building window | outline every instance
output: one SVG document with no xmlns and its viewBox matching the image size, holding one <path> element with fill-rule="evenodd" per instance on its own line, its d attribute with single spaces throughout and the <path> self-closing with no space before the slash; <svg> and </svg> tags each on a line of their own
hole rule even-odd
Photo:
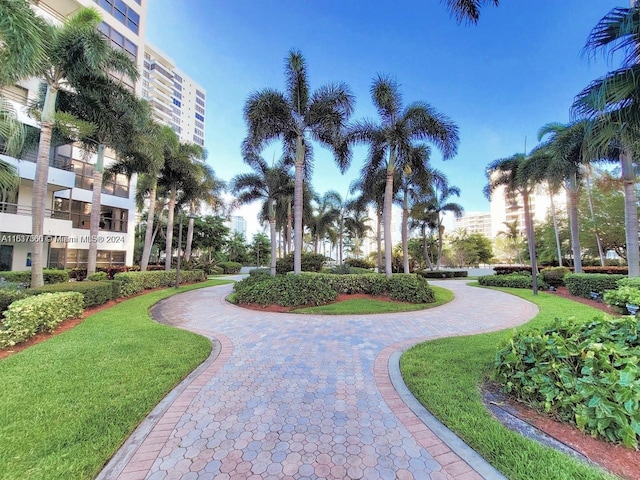
<svg viewBox="0 0 640 480">
<path fill-rule="evenodd" d="M 202 121 L 200 122 L 204 122 L 204 118 L 203 116 L 198 114 L 199 113 L 195 113 L 195 117 L 196 119 Z"/>
<path fill-rule="evenodd" d="M 198 90 L 196 90 L 196 95 L 202 99 L 204 100 L 205 98 L 205 94 L 201 92 Z"/>
<path fill-rule="evenodd" d="M 174 98 L 175 99 L 171 99 L 173 100 L 173 104 L 179 107 L 181 107 L 181 102 L 178 100 Z"/>
<path fill-rule="evenodd" d="M 204 108 L 201 107 L 196 105 L 195 108 L 196 112 L 201 113 L 199 114 L 204 115 L 205 113 L 205 112 Z M 203 117 L 201 120 L 202 121 L 204 121 Z"/>
<path fill-rule="evenodd" d="M 174 74 L 174 78 L 177 82 L 182 83 L 183 80 L 182 77 L 176 74 Z"/>
<path fill-rule="evenodd" d="M 174 81 L 174 88 L 178 91 L 182 91 L 182 87 L 180 83 Z M 174 73 L 174 77 L 175 79 L 175 75 Z"/>
<path fill-rule="evenodd" d="M 204 124 L 201 122 L 197 120 L 195 122 L 195 126 L 200 129 L 204 129 Z"/>
<path fill-rule="evenodd" d="M 85 162 L 75 161 L 73 163 L 73 170 L 76 174 L 75 181 L 75 187 L 87 190 L 93 190 L 93 174 L 94 170 L 93 165 Z M 108 194 L 124 198 L 129 198 L 129 179 L 126 175 L 120 174 L 114 174 L 112 181 L 103 183 L 102 193 Z"/>
<path fill-rule="evenodd" d="M 61 212 L 63 213 L 70 212 L 70 218 L 72 222 L 72 227 L 82 229 L 90 229 L 91 211 L 92 204 L 75 200 L 71 200 L 62 198 L 55 198 L 54 203 L 54 212 Z M 103 205 L 101 207 L 99 230 L 126 233 L 127 233 L 128 223 L 128 210 L 121 208 Z"/>
<path fill-rule="evenodd" d="M 182 94 L 179 92 L 175 90 L 173 92 L 174 97 L 178 99 L 182 99 Z"/>
<path fill-rule="evenodd" d="M 193 141 L 197 144 L 201 146 L 204 146 L 204 140 L 201 138 L 194 135 L 193 137 Z"/>
<path fill-rule="evenodd" d="M 195 128 L 197 129 L 194 129 L 196 135 L 201 136 L 199 137 L 204 137 L 204 132 L 202 130 Z"/>
<path fill-rule="evenodd" d="M 150 61 L 151 59 L 151 57 L 149 53 L 145 53 L 144 55 L 144 59 Z"/>
<path fill-rule="evenodd" d="M 138 48 L 136 44 L 127 39 L 120 33 L 104 22 L 102 22 L 98 28 L 110 41 L 112 48 L 125 51 L 135 62 L 137 58 Z"/>
<path fill-rule="evenodd" d="M 181 114 L 181 109 L 175 106 L 173 108 L 173 113 L 179 115 Z"/>
<path fill-rule="evenodd" d="M 77 268 L 81 269 L 87 267 L 88 259 L 88 249 L 58 248 L 50 248 L 48 268 L 69 269 Z M 125 260 L 126 252 L 120 251 L 97 250 L 97 258 L 96 267 L 101 268 L 106 268 L 116 266 L 121 266 L 125 264 Z"/>
<path fill-rule="evenodd" d="M 199 106 L 205 107 L 205 102 L 199 98 L 194 99 L 196 100 L 196 104 L 201 105 Z"/>
<path fill-rule="evenodd" d="M 122 0 L 94 0 L 98 5 L 109 13 L 121 23 L 127 27 L 128 29 L 137 34 L 139 33 L 139 25 L 140 19 L 139 15 Z M 140 4 L 139 0 L 135 1 Z"/>
<path fill-rule="evenodd" d="M 151 66 L 151 70 L 156 70 L 162 74 L 169 79 L 173 79 L 173 74 L 169 72 L 164 68 L 162 67 L 157 63 L 152 63 Z"/>
</svg>

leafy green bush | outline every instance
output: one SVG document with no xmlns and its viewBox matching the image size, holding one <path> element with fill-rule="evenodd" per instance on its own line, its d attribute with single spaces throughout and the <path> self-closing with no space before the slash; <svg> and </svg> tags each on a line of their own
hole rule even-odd
<svg viewBox="0 0 640 480">
<path fill-rule="evenodd" d="M 585 273 L 574 273 L 568 274 L 564 277 L 564 284 L 572 295 L 578 296 L 586 298 L 590 298 L 590 293 L 593 292 L 603 293 L 607 290 L 615 290 L 617 287 L 617 281 L 625 277 L 619 274 Z"/>
<path fill-rule="evenodd" d="M 616 319 L 605 317 L 581 322 L 574 319 L 562 320 L 556 319 L 554 323 L 534 330 L 520 330 L 499 347 L 496 357 L 495 379 L 503 385 L 505 392 L 512 394 L 529 404 L 577 425 L 580 429 L 593 436 L 600 436 L 612 442 L 622 442 L 625 446 L 637 448 L 640 434 L 640 368 L 637 360 L 640 355 L 639 321 L 632 317 L 623 317 Z"/>
<path fill-rule="evenodd" d="M 69 278 L 68 272 L 64 270 L 48 269 L 43 270 L 43 279 L 45 284 L 50 284 L 68 282 Z M 5 271 L 0 273 L 0 278 L 4 278 L 8 282 L 22 283 L 28 285 L 31 283 L 31 271 Z"/>
<path fill-rule="evenodd" d="M 324 263 L 325 263 L 326 259 L 324 255 L 319 254 L 303 253 L 301 255 L 301 270 L 304 272 L 320 272 Z M 282 258 L 277 260 L 276 265 L 276 269 L 277 273 L 283 274 L 294 270 L 294 258 L 293 253 L 291 253 Z"/>
<path fill-rule="evenodd" d="M 619 287 L 624 286 L 628 286 L 640 289 L 640 277 L 633 277 L 631 278 L 627 277 L 623 277 L 617 281 L 617 286 Z"/>
<path fill-rule="evenodd" d="M 607 304 L 615 307 L 625 313 L 629 313 L 626 307 L 627 304 L 640 305 L 640 289 L 632 286 L 628 286 L 624 285 L 615 290 L 607 290 L 604 294 L 604 300 Z"/>
<path fill-rule="evenodd" d="M 507 266 L 495 266 L 494 269 L 495 275 L 506 275 L 514 273 L 529 273 L 531 276 L 532 270 L 531 266 L 519 266 L 509 265 Z"/>
<path fill-rule="evenodd" d="M 389 288 L 390 297 L 394 300 L 411 303 L 431 303 L 435 302 L 435 293 L 429 286 L 427 281 L 423 278 L 417 275 L 397 274 L 390 279 Z"/>
<path fill-rule="evenodd" d="M 373 263 L 363 259 L 352 258 L 348 258 L 344 260 L 344 264 L 346 264 L 350 266 L 350 267 L 354 267 L 366 269 L 370 270 L 374 268 L 375 266 Z"/>
<path fill-rule="evenodd" d="M 224 274 L 235 274 L 239 273 L 242 267 L 242 264 L 237 262 L 221 262 L 217 265 L 222 268 Z"/>
<path fill-rule="evenodd" d="M 492 275 L 482 276 L 478 278 L 479 285 L 510 288 L 532 288 L 532 276 L 524 272 L 502 275 Z M 546 284 L 540 275 L 538 275 L 538 287 L 542 289 L 546 288 Z"/>
<path fill-rule="evenodd" d="M 327 273 L 332 274 L 344 275 L 353 273 L 352 268 L 347 264 L 345 263 L 341 265 L 337 265 L 330 269 Z"/>
<path fill-rule="evenodd" d="M 207 268 L 207 274 L 212 275 L 222 275 L 224 272 L 223 268 L 217 265 L 214 265 Z"/>
<path fill-rule="evenodd" d="M 20 283 L 10 283 L 4 282 L 0 287 L 0 314 L 5 311 L 12 302 L 25 298 L 26 295 Z"/>
<path fill-rule="evenodd" d="M 287 307 L 309 305 L 321 305 L 336 299 L 337 293 L 318 276 L 312 275 L 279 275 L 242 287 L 236 291 L 235 302 L 240 303 L 253 303 L 261 305 L 278 305 Z"/>
<path fill-rule="evenodd" d="M 168 271 L 148 271 L 124 272 L 116 274 L 114 280 L 120 281 L 120 292 L 119 296 L 126 297 L 136 294 L 146 289 L 150 289 L 170 286 L 175 285 L 176 277 L 176 270 L 170 270 Z M 203 270 L 189 270 L 180 272 L 180 283 L 188 283 L 205 280 L 205 276 Z"/>
<path fill-rule="evenodd" d="M 268 280 L 271 278 L 269 270 L 265 269 L 254 269 L 249 272 L 249 276 L 238 282 L 234 283 L 234 291 L 238 292 L 239 291 L 247 288 L 263 281 Z"/>
<path fill-rule="evenodd" d="M 61 292 L 80 292 L 83 296 L 83 304 L 84 308 L 92 307 L 101 305 L 107 302 L 113 298 L 112 281 L 103 280 L 105 281 L 94 281 L 72 282 L 57 284 L 46 285 L 41 287 L 26 290 L 27 295 L 39 295 L 44 293 Z"/>
<path fill-rule="evenodd" d="M 25 341 L 40 332 L 52 332 L 63 320 L 80 317 L 83 312 L 83 299 L 82 294 L 75 292 L 60 292 L 58 293 L 48 293 L 29 297 L 13 302 L 4 313 L 4 319 L 0 327 L 0 348 L 6 348 Z"/>
<path fill-rule="evenodd" d="M 339 294 L 361 294 L 380 295 L 389 293 L 389 280 L 383 275 L 370 272 L 368 275 L 354 274 L 341 275 L 325 274 L 314 274 L 313 276 L 321 279 L 324 283 L 328 285 Z"/>
<path fill-rule="evenodd" d="M 628 266 L 603 266 L 605 267 L 599 266 L 583 266 L 583 273 L 597 273 L 608 274 L 628 275 Z"/>
<path fill-rule="evenodd" d="M 464 270 L 423 270 L 415 273 L 424 278 L 438 279 L 447 278 L 462 278 L 468 276 L 468 271 Z"/>
<path fill-rule="evenodd" d="M 544 280 L 549 286 L 558 287 L 564 285 L 564 280 L 565 275 L 570 274 L 571 270 L 566 267 L 549 267 L 542 269 L 541 273 Z"/>
<path fill-rule="evenodd" d="M 87 277 L 87 280 L 92 281 L 100 281 L 107 280 L 107 274 L 108 273 L 100 271 L 102 272 L 97 272 Z"/>
</svg>

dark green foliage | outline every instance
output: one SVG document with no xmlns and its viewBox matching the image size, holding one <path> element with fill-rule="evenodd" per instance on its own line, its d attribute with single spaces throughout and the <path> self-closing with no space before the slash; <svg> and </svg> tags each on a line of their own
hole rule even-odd
<svg viewBox="0 0 640 480">
<path fill-rule="evenodd" d="M 241 263 L 229 261 L 230 262 L 221 262 L 217 265 L 222 268 L 224 274 L 235 274 L 239 273 L 242 267 Z"/>
<path fill-rule="evenodd" d="M 5 271 L 0 273 L 0 278 L 4 278 L 8 282 L 12 282 L 21 283 L 29 285 L 31 282 L 31 271 Z M 50 284 L 66 282 L 69 280 L 69 275 L 67 271 L 51 269 L 49 270 L 43 270 L 44 284 Z"/>
<path fill-rule="evenodd" d="M 511 265 L 507 266 L 498 266 L 494 267 L 495 275 L 505 275 L 513 273 L 524 272 L 528 272 L 530 275 L 533 269 L 529 266 L 516 266 Z"/>
<path fill-rule="evenodd" d="M 628 275 L 628 266 L 616 266 L 610 265 L 612 266 L 583 266 L 583 273 L 597 273 L 615 275 Z"/>
<path fill-rule="evenodd" d="M 373 263 L 363 259 L 352 258 L 348 258 L 344 260 L 344 263 L 352 267 L 355 267 L 368 269 L 372 269 L 376 266 Z"/>
<path fill-rule="evenodd" d="M 391 277 L 389 285 L 389 292 L 390 296 L 393 300 L 411 303 L 433 303 L 435 300 L 435 293 L 429 286 L 427 281 L 423 278 L 416 275 L 398 274 Z"/>
<path fill-rule="evenodd" d="M 240 286 L 239 291 L 236 287 L 236 294 L 235 301 L 239 303 L 253 303 L 261 305 L 278 305 L 288 307 L 308 305 L 320 305 L 335 300 L 337 294 L 320 276 L 310 275 L 278 275 L 275 277 L 256 282 L 251 285 Z"/>
<path fill-rule="evenodd" d="M 224 271 L 221 266 L 215 265 L 211 265 L 213 266 L 206 267 L 206 268 L 205 272 L 210 275 L 220 275 L 224 273 Z"/>
<path fill-rule="evenodd" d="M 565 285 L 563 279 L 566 274 L 572 273 L 570 269 L 566 267 L 550 267 L 548 268 L 544 268 L 541 272 L 543 278 L 546 283 L 551 286 L 556 287 Z"/>
<path fill-rule="evenodd" d="M 367 275 L 353 274 L 342 275 L 324 274 L 312 275 L 321 279 L 324 283 L 328 285 L 339 294 L 360 294 L 381 295 L 389 293 L 389 281 L 384 275 L 371 273 Z"/>
<path fill-rule="evenodd" d="M 349 274 L 353 273 L 351 267 L 347 264 L 345 263 L 341 265 L 337 265 L 329 270 L 328 273 L 342 275 Z"/>
<path fill-rule="evenodd" d="M 590 273 L 580 273 L 578 274 L 567 274 L 564 278 L 565 285 L 572 295 L 578 296 L 586 298 L 590 298 L 590 293 L 593 292 L 603 293 L 607 290 L 613 290 L 617 289 L 617 281 L 625 277 L 624 275 L 616 274 Z"/>
<path fill-rule="evenodd" d="M 237 292 L 252 286 L 256 284 L 272 278 L 268 269 L 254 269 L 249 272 L 249 276 L 238 282 L 234 283 L 234 291 Z"/>
<path fill-rule="evenodd" d="M 83 296 L 83 307 L 86 308 L 101 305 L 114 298 L 113 296 L 112 281 L 93 281 L 71 282 L 56 284 L 52 284 L 26 290 L 27 295 L 39 295 L 44 293 L 63 292 L 80 292 Z"/>
<path fill-rule="evenodd" d="M 176 270 L 170 270 L 168 271 L 150 271 L 124 272 L 116 274 L 115 278 L 120 284 L 120 292 L 119 296 L 126 297 L 136 294 L 146 289 L 150 289 L 175 285 L 176 277 Z M 205 273 L 201 270 L 180 271 L 180 283 L 187 283 L 201 281 L 205 280 Z"/>
<path fill-rule="evenodd" d="M 301 256 L 301 270 L 304 272 L 320 272 L 324 263 L 325 263 L 326 259 L 325 255 L 306 253 L 303 252 Z M 276 273 L 282 274 L 293 271 L 293 254 L 289 254 L 282 258 L 277 260 L 276 265 Z"/>
<path fill-rule="evenodd" d="M 640 434 L 640 370 L 637 359 L 640 354 L 639 321 L 631 316 L 614 319 L 604 317 L 581 322 L 574 319 L 562 320 L 556 319 L 554 323 L 537 329 L 519 331 L 502 344 L 496 355 L 496 379 L 502 384 L 505 391 L 536 407 L 577 425 L 580 429 L 593 436 L 600 436 L 612 442 L 621 442 L 628 447 L 637 448 Z"/>
<path fill-rule="evenodd" d="M 469 276 L 466 270 L 423 270 L 415 273 L 424 278 L 438 279 L 447 278 L 460 278 Z"/>
<path fill-rule="evenodd" d="M 510 288 L 525 288 L 529 289 L 533 287 L 532 280 L 532 276 L 525 272 L 517 273 L 518 272 L 505 275 L 492 275 L 482 276 L 478 278 L 479 285 Z M 538 275 L 538 287 L 542 289 L 546 288 L 546 284 L 541 275 Z"/>
<path fill-rule="evenodd" d="M 20 288 L 20 284 L 4 284 L 0 290 L 0 319 L 2 318 L 2 314 L 12 302 L 25 298 L 26 294 L 24 292 L 22 288 Z"/>
<path fill-rule="evenodd" d="M 100 281 L 107 280 L 107 273 L 105 272 L 100 271 L 88 276 L 87 280 L 92 281 Z"/>
</svg>

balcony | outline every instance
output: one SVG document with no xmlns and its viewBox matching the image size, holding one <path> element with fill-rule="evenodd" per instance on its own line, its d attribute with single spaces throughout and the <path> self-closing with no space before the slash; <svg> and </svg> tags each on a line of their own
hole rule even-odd
<svg viewBox="0 0 640 480">
<path fill-rule="evenodd" d="M 49 162 L 50 168 L 48 172 L 48 180 L 49 188 L 55 190 L 63 190 L 75 187 L 75 174 L 73 171 L 73 166 L 70 158 L 59 154 L 55 154 L 50 156 Z M 33 181 L 35 179 L 36 165 L 36 152 L 30 152 L 22 156 L 20 160 L 2 154 L 0 149 L 0 158 L 15 167 L 18 171 L 19 176 L 24 179 Z"/>
<path fill-rule="evenodd" d="M 3 233 L 11 233 L 30 234 L 32 231 L 32 216 L 33 208 L 29 205 L 22 205 L 4 202 L 0 202 L 0 223 Z M 70 236 L 72 232 L 72 225 L 70 212 L 62 211 L 55 211 L 51 209 L 45 209 L 44 235 Z"/>
</svg>

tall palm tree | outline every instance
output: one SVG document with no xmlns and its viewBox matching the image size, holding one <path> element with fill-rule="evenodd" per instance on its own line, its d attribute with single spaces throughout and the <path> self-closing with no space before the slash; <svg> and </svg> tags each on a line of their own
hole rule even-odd
<svg viewBox="0 0 640 480">
<path fill-rule="evenodd" d="M 450 185 L 446 176 L 441 172 L 435 169 L 430 172 L 432 179 L 432 187 L 431 198 L 427 203 L 427 209 L 433 213 L 436 221 L 436 226 L 438 238 L 438 252 L 436 262 L 436 270 L 440 269 L 442 259 L 444 232 L 444 214 L 450 212 L 457 218 L 461 217 L 464 211 L 461 205 L 450 200 L 453 196 L 460 197 L 460 188 Z"/>
<path fill-rule="evenodd" d="M 465 21 L 476 24 L 478 22 L 480 15 L 480 9 L 487 4 L 499 5 L 499 0 L 444 0 L 448 9 L 459 24 Z"/>
<path fill-rule="evenodd" d="M 245 162 L 250 165 L 254 172 L 235 176 L 231 181 L 230 185 L 232 193 L 237 196 L 236 200 L 239 205 L 249 204 L 259 200 L 263 200 L 263 214 L 266 209 L 266 217 L 269 223 L 270 231 L 271 252 L 270 271 L 271 276 L 275 276 L 276 272 L 277 247 L 276 234 L 276 206 L 290 194 L 292 184 L 288 168 L 281 163 L 270 168 L 261 156 L 245 152 Z"/>
<path fill-rule="evenodd" d="M 348 202 L 344 219 L 344 230 L 349 239 L 353 239 L 354 249 L 357 248 L 361 241 L 372 228 L 369 224 L 370 219 L 367 215 L 366 204 L 357 200 Z M 358 257 L 357 251 L 351 251 Z"/>
<path fill-rule="evenodd" d="M 537 279 L 537 269 L 535 245 L 535 235 L 531 217 L 529 199 L 535 185 L 526 175 L 527 171 L 524 167 L 527 161 L 527 156 L 524 154 L 516 154 L 510 157 L 496 160 L 490 163 L 486 171 L 488 182 L 484 189 L 485 196 L 490 199 L 491 194 L 500 186 L 505 187 L 505 193 L 513 198 L 518 194 L 522 198 L 524 211 L 525 228 L 527 239 L 529 253 L 531 261 L 533 284 L 533 292 L 536 296 L 538 290 Z"/>
<path fill-rule="evenodd" d="M 97 29 L 102 19 L 99 13 L 91 8 L 81 8 L 72 16 L 66 19 L 61 26 L 43 25 L 45 42 L 45 61 L 41 72 L 46 84 L 45 102 L 41 115 L 41 127 L 32 199 L 33 216 L 32 221 L 32 233 L 37 240 L 43 233 L 45 207 L 46 209 L 48 167 L 52 130 L 54 122 L 57 95 L 60 90 L 68 86 L 74 88 L 79 85 L 79 79 L 89 74 L 106 76 L 108 71 L 125 74 L 135 79 L 138 70 L 130 70 L 131 61 L 125 53 L 112 49 L 106 39 Z M 42 242 L 35 242 L 32 246 L 32 287 L 43 285 L 42 269 L 43 265 Z"/>
<path fill-rule="evenodd" d="M 321 87 L 312 94 L 310 90 L 306 64 L 300 51 L 291 50 L 285 62 L 285 75 L 287 87 L 285 93 L 269 88 L 251 94 L 245 104 L 244 115 L 248 130 L 247 143 L 258 153 L 270 141 L 278 139 L 283 143 L 285 154 L 295 159 L 294 227 L 295 235 L 294 258 L 294 274 L 301 273 L 301 260 L 303 227 L 302 194 L 304 169 L 312 160 L 312 151 L 311 140 L 318 142 L 331 150 L 341 171 L 345 171 L 350 162 L 351 154 L 343 134 L 344 129 L 353 109 L 354 98 L 346 84 L 331 84 Z"/>
<path fill-rule="evenodd" d="M 321 196 L 315 195 L 315 207 L 313 215 L 311 219 L 310 230 L 313 238 L 314 248 L 314 253 L 318 253 L 319 244 L 325 239 L 330 229 L 340 221 L 343 200 L 339 193 L 334 190 L 330 190 Z M 335 239 L 339 242 L 339 237 Z"/>
<path fill-rule="evenodd" d="M 595 54 L 603 50 L 622 53 L 623 58 L 621 67 L 595 80 L 578 94 L 572 107 L 575 115 L 592 120 L 591 145 L 600 152 L 608 149 L 612 140 L 619 139 L 621 148 L 619 157 L 625 197 L 625 223 L 628 269 L 630 277 L 640 276 L 640 246 L 638 240 L 638 217 L 635 190 L 636 175 L 633 166 L 633 158 L 639 151 L 637 139 L 640 135 L 640 64 L 638 64 L 638 46 L 640 42 L 640 7 L 632 0 L 628 8 L 618 7 L 613 9 L 599 21 L 590 34 L 584 50 Z"/>
<path fill-rule="evenodd" d="M 371 89 L 371 96 L 381 121 L 363 120 L 355 123 L 351 128 L 350 137 L 353 142 L 369 143 L 372 154 L 365 165 L 368 171 L 375 172 L 384 164 L 386 170 L 384 209 L 385 271 L 387 276 L 391 277 L 392 249 L 391 232 L 393 189 L 395 170 L 401 171 L 411 162 L 412 141 L 431 141 L 441 150 L 444 160 L 456 155 L 459 140 L 457 126 L 447 117 L 425 102 L 415 102 L 403 108 L 402 99 L 397 82 L 388 76 L 380 75 L 374 79 Z"/>
</svg>

